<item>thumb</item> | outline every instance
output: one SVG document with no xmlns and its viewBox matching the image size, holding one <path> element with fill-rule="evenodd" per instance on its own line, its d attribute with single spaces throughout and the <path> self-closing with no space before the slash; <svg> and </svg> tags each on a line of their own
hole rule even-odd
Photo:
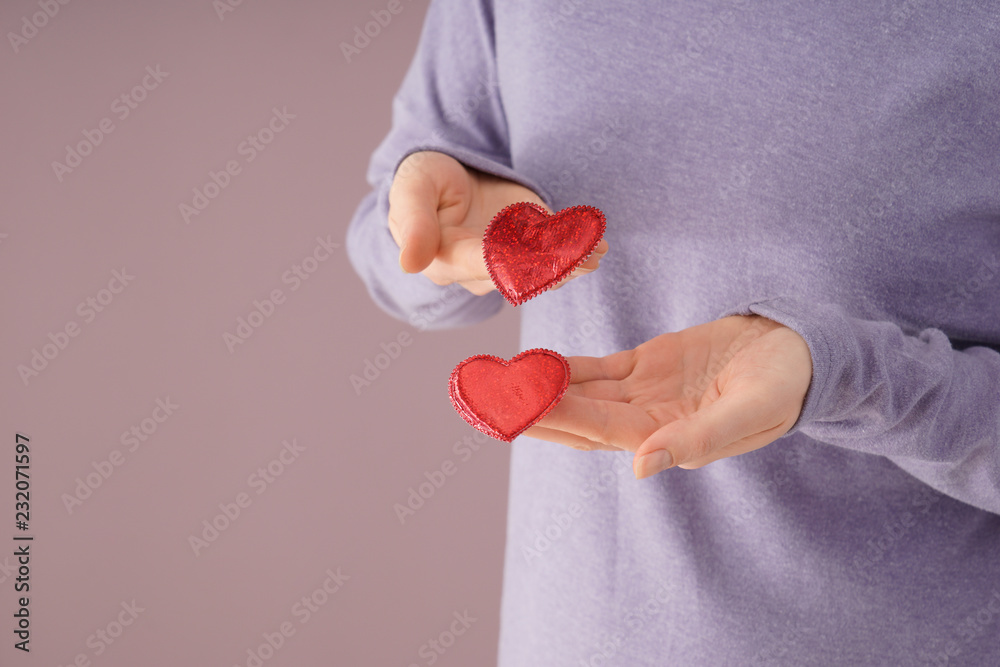
<svg viewBox="0 0 1000 667">
<path fill-rule="evenodd" d="M 774 439 L 774 430 L 781 420 L 771 423 L 769 406 L 759 397 L 759 392 L 746 390 L 725 394 L 712 403 L 683 418 L 670 422 L 651 434 L 636 451 L 633 466 L 637 480 L 651 476 L 676 465 L 713 460 L 712 454 L 737 442 L 742 452 L 760 447 Z"/>
<path fill-rule="evenodd" d="M 424 270 L 433 260 L 439 249 L 441 238 L 440 223 L 438 217 L 439 189 L 430 174 L 413 164 L 413 168 L 399 169 L 389 192 L 388 225 L 395 241 L 400 248 L 399 264 L 404 272 L 417 273 Z"/>
</svg>

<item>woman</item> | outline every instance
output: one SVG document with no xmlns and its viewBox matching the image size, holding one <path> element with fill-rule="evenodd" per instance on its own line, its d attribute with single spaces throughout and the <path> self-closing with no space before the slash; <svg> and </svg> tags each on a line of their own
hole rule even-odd
<svg viewBox="0 0 1000 667">
<path fill-rule="evenodd" d="M 503 665 L 997 664 L 1000 648 L 1000 241 L 1000 11 L 976 2 L 874 4 L 706 2 L 523 2 L 443 0 L 432 2 L 416 57 L 394 102 L 394 125 L 369 165 L 373 192 L 361 203 L 348 233 L 349 256 L 379 305 L 401 319 L 451 327 L 479 321 L 505 307 L 482 262 L 481 233 L 496 211 L 515 201 L 535 201 L 554 211 L 577 203 L 598 206 L 607 216 L 606 242 L 563 286 L 522 305 L 522 350 L 542 346 L 569 356 L 574 382 L 558 407 L 513 444 L 499 664 Z"/>
</svg>

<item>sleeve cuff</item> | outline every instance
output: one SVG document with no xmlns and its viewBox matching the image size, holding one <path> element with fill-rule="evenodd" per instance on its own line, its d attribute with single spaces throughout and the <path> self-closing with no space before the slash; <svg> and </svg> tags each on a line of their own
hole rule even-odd
<svg viewBox="0 0 1000 667">
<path fill-rule="evenodd" d="M 415 146 L 408 150 L 397 160 L 393 173 L 397 171 L 401 163 L 411 154 L 423 151 L 434 151 L 448 155 L 467 166 L 478 170 L 519 184 L 537 193 L 551 210 L 552 206 L 552 196 L 536 182 L 516 172 L 499 159 L 493 159 L 463 148 L 455 144 L 443 143 L 426 143 Z"/>
<path fill-rule="evenodd" d="M 857 355 L 857 344 L 847 317 L 839 307 L 823 304 L 810 303 L 798 298 L 782 296 L 775 298 L 753 302 L 725 311 L 719 318 L 734 315 L 760 315 L 786 326 L 802 336 L 809 348 L 812 364 L 812 378 L 798 419 L 785 435 L 794 434 L 811 422 L 823 420 L 827 406 L 831 405 L 831 398 L 850 358 Z"/>
</svg>

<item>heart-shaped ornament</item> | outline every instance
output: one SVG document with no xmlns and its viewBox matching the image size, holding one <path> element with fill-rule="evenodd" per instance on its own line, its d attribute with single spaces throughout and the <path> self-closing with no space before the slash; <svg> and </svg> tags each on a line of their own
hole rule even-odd
<svg viewBox="0 0 1000 667">
<path fill-rule="evenodd" d="M 532 349 L 513 357 L 509 362 L 492 355 L 478 355 L 468 358 L 457 365 L 451 374 L 449 382 L 449 393 L 453 406 L 470 425 L 493 438 L 508 442 L 537 422 L 556 406 L 565 394 L 570 380 L 570 370 L 567 360 L 556 352 L 544 349 Z"/>
<path fill-rule="evenodd" d="M 539 205 L 527 201 L 508 206 L 496 214 L 484 233 L 483 252 L 486 265 L 494 284 L 507 301 L 516 306 L 556 285 L 587 259 L 602 239 L 606 225 L 605 215 L 598 209 L 590 206 L 573 206 L 550 215 Z"/>
</svg>

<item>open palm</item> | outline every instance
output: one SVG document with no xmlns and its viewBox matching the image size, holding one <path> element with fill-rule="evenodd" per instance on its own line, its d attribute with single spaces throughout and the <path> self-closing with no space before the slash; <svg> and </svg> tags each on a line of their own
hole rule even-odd
<svg viewBox="0 0 1000 667">
<path fill-rule="evenodd" d="M 758 316 L 732 316 L 673 333 L 660 335 L 634 348 L 604 357 L 570 357 L 571 383 L 562 401 L 524 435 L 583 449 L 625 450 L 635 452 L 636 475 L 642 478 L 672 465 L 694 468 L 767 445 L 786 433 L 798 418 L 812 376 L 810 350 L 799 334 L 777 322 Z"/>
</svg>

